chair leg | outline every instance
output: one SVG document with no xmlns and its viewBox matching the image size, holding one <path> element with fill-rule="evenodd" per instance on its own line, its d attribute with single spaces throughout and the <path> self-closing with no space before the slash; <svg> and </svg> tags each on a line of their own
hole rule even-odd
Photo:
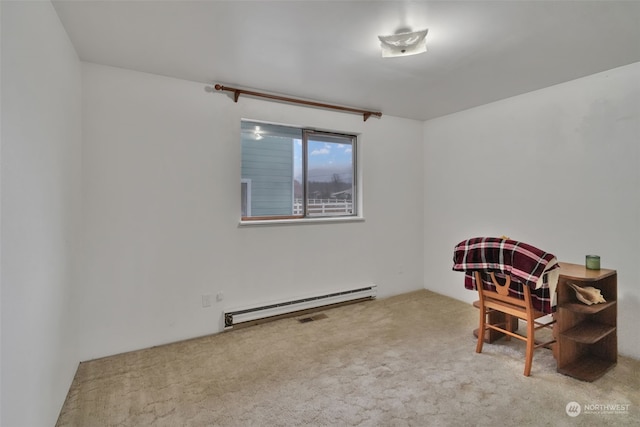
<svg viewBox="0 0 640 427">
<path fill-rule="evenodd" d="M 531 318 L 531 320 L 527 322 L 527 329 L 526 352 L 525 362 L 524 375 L 526 376 L 530 376 L 531 369 L 532 365 L 533 354 L 535 346 L 535 325 Z"/>
<path fill-rule="evenodd" d="M 510 315 L 505 313 L 504 317 L 505 319 L 505 324 L 504 328 L 511 331 L 511 326 L 513 321 L 513 317 Z M 507 334 L 504 335 L 506 341 L 511 341 L 511 336 Z"/>
<path fill-rule="evenodd" d="M 482 303 L 479 308 L 480 317 L 478 333 L 478 339 L 476 349 L 477 354 L 482 352 L 485 335 L 485 329 L 486 329 L 485 325 L 487 313 Z"/>
</svg>

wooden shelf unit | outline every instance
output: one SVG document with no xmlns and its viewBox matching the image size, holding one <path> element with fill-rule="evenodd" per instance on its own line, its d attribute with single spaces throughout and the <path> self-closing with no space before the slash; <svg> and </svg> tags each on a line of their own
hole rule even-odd
<svg viewBox="0 0 640 427">
<path fill-rule="evenodd" d="M 565 263 L 560 263 L 561 268 L 557 291 L 556 333 L 557 345 L 557 372 L 590 382 L 598 379 L 617 363 L 617 271 L 608 269 L 590 270 L 581 265 Z M 578 301 L 574 291 L 568 284 L 570 283 L 583 287 L 592 286 L 600 290 L 607 303 L 586 305 Z"/>
</svg>

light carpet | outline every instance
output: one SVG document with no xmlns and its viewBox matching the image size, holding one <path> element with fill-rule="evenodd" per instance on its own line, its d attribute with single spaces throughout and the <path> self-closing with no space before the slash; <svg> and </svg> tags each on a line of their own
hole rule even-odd
<svg viewBox="0 0 640 427">
<path fill-rule="evenodd" d="M 196 339 L 81 363 L 56 426 L 472 426 L 512 425 L 517 426 L 610 426 L 638 425 L 640 418 L 640 361 L 620 356 L 617 366 L 594 383 L 586 383 L 557 373 L 555 360 L 550 350 L 540 349 L 535 352 L 531 377 L 524 377 L 524 342 L 514 340 L 485 344 L 482 354 L 476 354 L 472 331 L 477 325 L 478 311 L 470 305 L 424 290 L 392 297 L 325 310 L 326 317 L 302 324 L 294 317 Z M 569 416 L 565 408 L 572 402 L 577 402 L 581 411 L 577 416 Z"/>
</svg>

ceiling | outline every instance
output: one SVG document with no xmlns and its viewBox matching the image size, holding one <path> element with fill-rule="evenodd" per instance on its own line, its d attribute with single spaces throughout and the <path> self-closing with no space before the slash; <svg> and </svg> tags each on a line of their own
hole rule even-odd
<svg viewBox="0 0 640 427">
<path fill-rule="evenodd" d="M 640 1 L 415 1 L 193 1 L 134 1 L 54 0 L 53 4 L 81 59 L 85 61 L 210 84 L 214 83 L 378 111 L 386 115 L 425 120 L 640 61 Z M 407 26 L 415 30 L 428 28 L 427 53 L 399 58 L 382 58 L 377 35 L 387 35 Z"/>
</svg>

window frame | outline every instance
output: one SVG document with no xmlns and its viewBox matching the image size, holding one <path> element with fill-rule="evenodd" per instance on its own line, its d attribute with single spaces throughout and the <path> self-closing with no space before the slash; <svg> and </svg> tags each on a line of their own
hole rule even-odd
<svg viewBox="0 0 640 427">
<path fill-rule="evenodd" d="M 252 180 L 248 178 L 241 178 L 241 217 L 251 217 L 251 184 Z M 242 215 L 242 208 L 243 202 L 246 208 L 247 215 Z M 243 194 L 242 189 L 243 184 L 246 186 L 246 190 Z M 245 196 L 243 201 L 243 196 Z"/>
<path fill-rule="evenodd" d="M 361 189 L 359 147 L 360 135 L 354 132 L 344 132 L 292 125 L 286 125 L 249 119 L 242 119 L 241 123 L 245 122 L 263 126 L 271 125 L 289 127 L 301 131 L 302 135 L 301 143 L 302 147 L 302 172 L 301 181 L 302 191 L 302 214 L 282 215 L 250 216 L 251 206 L 247 204 L 248 216 L 243 216 L 240 211 L 240 225 L 247 225 L 293 223 L 337 222 L 362 221 Z M 329 138 L 348 138 L 351 151 L 351 213 L 313 214 L 309 211 L 309 180 L 308 176 L 309 158 L 308 150 L 310 138 L 314 135 Z M 252 182 L 250 178 L 243 178 L 241 173 L 241 183 Z M 294 190 L 292 210 L 294 214 L 296 197 Z M 292 186 L 295 186 L 296 179 L 292 177 Z M 246 203 L 250 203 L 250 193 Z M 248 191 L 251 184 L 247 184 Z M 241 160 L 244 155 L 241 151 Z M 242 135 L 240 141 L 242 145 Z"/>
<path fill-rule="evenodd" d="M 303 138 L 302 142 L 303 158 L 303 210 L 305 219 L 314 218 L 333 218 L 357 216 L 358 212 L 357 198 L 358 194 L 358 181 L 357 177 L 358 171 L 356 157 L 357 159 L 357 135 L 315 130 L 316 129 L 307 129 L 303 128 Z M 330 138 L 332 137 L 350 139 L 351 151 L 351 179 L 352 195 L 351 199 L 352 203 L 352 212 L 350 213 L 331 215 L 315 215 L 310 212 L 309 201 L 309 184 L 310 182 L 308 174 L 309 170 L 309 155 L 308 150 L 311 137 L 315 134 Z"/>
</svg>

